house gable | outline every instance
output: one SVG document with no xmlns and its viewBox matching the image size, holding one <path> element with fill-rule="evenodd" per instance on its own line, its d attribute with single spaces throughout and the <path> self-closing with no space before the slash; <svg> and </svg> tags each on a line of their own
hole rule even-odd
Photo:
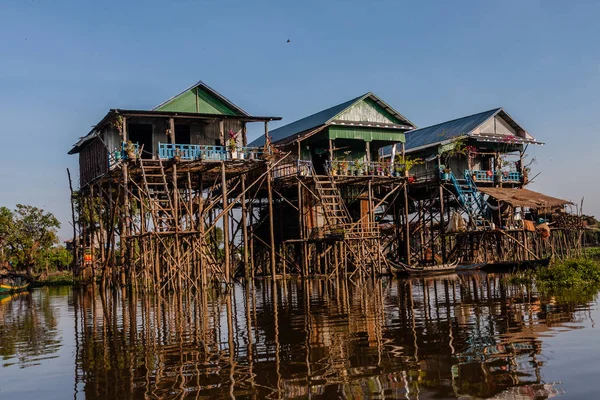
<svg viewBox="0 0 600 400">
<path fill-rule="evenodd" d="M 401 124 L 405 123 L 386 110 L 369 97 L 367 97 L 355 103 L 332 119 L 342 121 L 362 122 L 392 124 Z"/>
<path fill-rule="evenodd" d="M 240 116 L 248 115 L 240 108 L 212 89 L 202 82 L 199 83 L 187 89 L 175 96 L 155 107 L 152 111 L 177 112 L 211 114 L 221 115 Z"/>
<path fill-rule="evenodd" d="M 481 134 L 484 135 L 496 135 L 517 136 L 521 136 L 517 130 L 512 127 L 503 117 L 497 114 L 492 118 L 489 119 L 471 133 L 477 135 Z"/>
</svg>

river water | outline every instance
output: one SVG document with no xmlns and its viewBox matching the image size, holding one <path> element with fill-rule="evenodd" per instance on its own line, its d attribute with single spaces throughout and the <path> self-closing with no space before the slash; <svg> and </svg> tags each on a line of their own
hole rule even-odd
<svg viewBox="0 0 600 400">
<path fill-rule="evenodd" d="M 381 279 L 363 282 L 314 280 L 310 281 L 256 281 L 254 285 L 236 284 L 222 293 L 188 294 L 163 298 L 120 292 L 102 294 L 91 289 L 45 288 L 0 299 L 0 399 L 211 399 L 220 398 L 275 399 L 296 398 L 327 399 L 466 398 L 541 399 L 556 396 L 564 398 L 595 398 L 600 388 L 600 337 L 595 322 L 600 319 L 596 295 L 541 296 L 523 286 L 511 284 L 501 275 L 480 273 L 416 279 Z"/>
</svg>

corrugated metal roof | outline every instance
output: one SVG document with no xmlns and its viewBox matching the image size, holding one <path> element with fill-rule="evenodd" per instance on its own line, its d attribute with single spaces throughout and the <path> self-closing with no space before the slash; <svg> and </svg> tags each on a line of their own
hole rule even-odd
<svg viewBox="0 0 600 400">
<path fill-rule="evenodd" d="M 405 149 L 408 151 L 412 149 L 438 143 L 465 135 L 468 135 L 479 126 L 502 110 L 501 108 L 497 108 L 491 110 L 445 122 L 435 125 L 410 131 L 406 135 Z"/>
<path fill-rule="evenodd" d="M 509 204 L 514 207 L 541 208 L 547 208 L 560 207 L 568 204 L 572 204 L 570 201 L 559 199 L 526 189 L 504 188 L 495 188 L 479 187 L 478 190 L 496 199 Z"/>
<path fill-rule="evenodd" d="M 319 127 L 324 126 L 331 122 L 335 117 L 356 103 L 368 97 L 369 97 L 388 112 L 406 124 L 415 127 L 410 121 L 372 93 L 369 92 L 363 95 L 311 115 L 296 121 L 273 130 L 269 132 L 272 143 L 276 143 L 292 136 L 301 134 L 309 131 L 313 131 Z M 266 138 L 262 135 L 249 144 L 249 146 L 263 146 Z"/>
<path fill-rule="evenodd" d="M 501 107 L 464 117 L 426 127 L 413 130 L 406 133 L 405 151 L 407 151 L 452 141 L 452 140 L 461 136 L 470 135 L 474 130 L 499 113 L 514 127 L 524 131 Z M 383 149 L 383 155 L 390 155 L 392 146 L 388 146 Z M 400 151 L 399 146 L 396 151 Z"/>
</svg>

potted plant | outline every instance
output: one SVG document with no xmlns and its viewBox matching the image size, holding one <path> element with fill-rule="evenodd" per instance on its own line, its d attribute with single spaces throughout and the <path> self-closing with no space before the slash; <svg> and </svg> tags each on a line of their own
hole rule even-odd
<svg viewBox="0 0 600 400">
<path fill-rule="evenodd" d="M 442 174 L 442 179 L 445 180 L 450 180 L 451 168 L 441 165 L 440 167 Z"/>
<path fill-rule="evenodd" d="M 345 159 L 341 159 L 339 162 L 339 169 L 340 175 L 348 175 L 348 163 Z"/>
<path fill-rule="evenodd" d="M 136 152 L 135 146 L 129 139 L 126 143 L 125 148 L 125 152 L 127 156 L 127 158 L 131 160 L 135 160 L 137 155 Z"/>
<path fill-rule="evenodd" d="M 228 135 L 229 133 L 229 139 L 227 142 L 227 148 L 231 159 L 237 159 L 237 140 L 236 142 L 237 135 L 234 131 L 230 129 Z"/>
<path fill-rule="evenodd" d="M 353 161 L 354 165 L 355 173 L 357 176 L 363 174 L 364 164 L 362 160 L 358 159 L 357 159 Z"/>
<path fill-rule="evenodd" d="M 404 173 L 405 177 L 409 177 L 409 172 L 414 165 L 419 165 L 424 163 L 424 161 L 420 158 L 416 158 L 406 157 L 404 161 Z M 448 173 L 448 179 L 449 177 L 449 171 Z"/>
<path fill-rule="evenodd" d="M 178 148 L 176 148 L 174 152 L 173 159 L 173 161 L 178 162 L 181 160 L 182 152 L 182 150 Z"/>
<path fill-rule="evenodd" d="M 394 169 L 394 176 L 397 177 L 401 177 L 404 172 L 404 166 L 399 164 L 395 164 Z"/>
</svg>

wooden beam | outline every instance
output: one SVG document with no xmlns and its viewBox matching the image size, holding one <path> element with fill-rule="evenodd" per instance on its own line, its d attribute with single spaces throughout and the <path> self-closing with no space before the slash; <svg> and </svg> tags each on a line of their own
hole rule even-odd
<svg viewBox="0 0 600 400">
<path fill-rule="evenodd" d="M 169 138 L 171 142 L 171 144 L 175 144 L 175 129 L 174 118 L 172 117 L 170 118 L 169 119 Z"/>
<path fill-rule="evenodd" d="M 275 249 L 274 226 L 273 207 L 272 184 L 272 174 L 271 169 L 268 170 L 267 183 L 268 206 L 269 216 L 269 222 L 270 244 L 270 262 L 272 279 L 275 280 L 276 276 L 276 268 Z"/>
<path fill-rule="evenodd" d="M 228 284 L 231 280 L 230 269 L 230 259 L 229 236 L 229 212 L 227 211 L 228 207 L 227 191 L 226 180 L 226 174 L 225 163 L 223 160 L 221 163 L 221 177 L 222 195 L 223 219 L 223 238 L 224 242 L 225 272 L 225 279 Z"/>
</svg>

